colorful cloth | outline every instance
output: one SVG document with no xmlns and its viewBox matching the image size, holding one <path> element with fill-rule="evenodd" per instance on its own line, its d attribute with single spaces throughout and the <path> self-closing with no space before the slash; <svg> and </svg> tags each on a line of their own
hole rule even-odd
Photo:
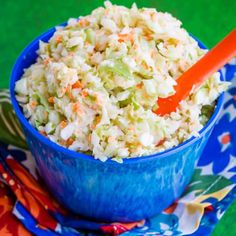
<svg viewBox="0 0 236 236">
<path fill-rule="evenodd" d="M 48 192 L 44 185 L 41 181 L 36 169 L 31 153 L 27 149 L 23 133 L 11 107 L 9 99 L 9 94 L 7 90 L 0 91 L 0 139 L 2 142 L 0 145 L 0 236 L 11 235 L 27 236 L 29 235 L 52 236 L 56 235 L 75 236 L 80 235 L 84 236 L 101 235 L 119 235 L 126 236 L 149 235 L 209 235 L 218 221 L 222 216 L 227 208 L 236 197 L 236 84 L 236 64 L 236 58 L 231 63 L 227 64 L 222 70 L 222 74 L 228 81 L 232 81 L 232 86 L 226 93 L 224 103 L 224 109 L 208 143 L 197 165 L 196 170 L 191 182 L 182 196 L 173 204 L 167 209 L 160 214 L 152 218 L 130 224 L 93 222 L 71 213 L 58 204 Z"/>
</svg>

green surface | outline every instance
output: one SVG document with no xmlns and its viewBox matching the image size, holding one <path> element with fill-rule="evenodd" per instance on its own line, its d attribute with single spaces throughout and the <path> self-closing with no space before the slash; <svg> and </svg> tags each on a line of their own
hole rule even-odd
<svg viewBox="0 0 236 236">
<path fill-rule="evenodd" d="M 103 1 L 97 0 L 37 0 L 39 1 L 25 0 L 18 1 L 10 0 L 1 1 L 0 12 L 0 73 L 1 77 L 0 82 L 0 88 L 7 88 L 9 83 L 9 79 L 11 68 L 19 54 L 26 45 L 38 35 L 53 26 L 65 21 L 70 17 L 76 17 L 87 14 L 97 6 L 102 5 Z M 185 28 L 197 37 L 208 46 L 211 47 L 227 34 L 231 30 L 236 27 L 236 0 L 204 0 L 192 1 L 180 0 L 176 1 L 170 0 L 142 0 L 136 1 L 139 7 L 154 7 L 161 11 L 166 11 L 171 13 L 182 21 Z M 234 202 L 216 228 L 212 235 L 215 236 L 226 234 L 228 236 L 236 236 L 236 226 L 235 222 L 236 214 L 236 202 Z M 124 5 L 130 6 L 133 1 L 127 0 L 119 0 L 112 3 L 118 3 Z"/>
</svg>

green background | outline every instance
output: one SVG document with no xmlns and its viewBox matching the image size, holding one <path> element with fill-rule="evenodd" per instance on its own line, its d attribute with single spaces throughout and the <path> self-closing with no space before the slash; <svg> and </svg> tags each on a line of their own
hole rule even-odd
<svg viewBox="0 0 236 236">
<path fill-rule="evenodd" d="M 91 10 L 103 4 L 103 1 L 97 0 L 39 0 L 35 1 L 29 0 L 1 0 L 0 13 L 0 88 L 8 88 L 10 73 L 15 60 L 24 47 L 37 36 L 49 28 L 66 21 L 70 17 L 77 17 L 81 15 L 89 14 Z M 236 27 L 236 0 L 200 0 L 196 1 L 186 0 L 180 0 L 176 1 L 170 0 L 137 0 L 138 7 L 154 7 L 161 11 L 169 12 L 182 21 L 185 28 L 203 42 L 209 47 L 213 46 L 231 30 Z M 215 236 L 220 236 L 224 234 L 228 236 L 236 236 L 236 226 L 235 222 L 236 216 L 236 200 L 216 227 L 212 235 Z M 118 1 L 111 1 L 114 3 L 129 6 L 134 2 L 131 0 L 122 0 Z"/>
</svg>

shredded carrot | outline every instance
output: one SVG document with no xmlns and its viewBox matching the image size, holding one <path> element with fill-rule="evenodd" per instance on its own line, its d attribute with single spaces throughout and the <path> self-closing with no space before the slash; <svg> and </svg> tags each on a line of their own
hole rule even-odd
<svg viewBox="0 0 236 236">
<path fill-rule="evenodd" d="M 123 42 L 127 40 L 131 41 L 132 44 L 134 41 L 134 37 L 132 33 L 128 33 L 130 34 L 118 34 L 119 39 L 118 40 L 119 42 Z"/>
<path fill-rule="evenodd" d="M 65 89 L 66 92 L 69 92 L 71 88 L 70 85 L 67 85 Z"/>
<path fill-rule="evenodd" d="M 91 124 L 90 127 L 93 131 L 96 127 L 96 125 L 95 124 Z"/>
<path fill-rule="evenodd" d="M 66 127 L 67 125 L 67 121 L 61 121 L 60 126 L 62 129 Z"/>
<path fill-rule="evenodd" d="M 31 101 L 29 105 L 30 105 L 31 108 L 35 108 L 37 105 L 38 104 L 37 101 Z"/>
<path fill-rule="evenodd" d="M 64 94 L 67 93 L 67 94 L 71 100 L 74 100 L 74 97 L 71 90 L 71 86 L 70 85 L 66 86 L 66 87 L 62 89 L 62 93 Z"/>
<path fill-rule="evenodd" d="M 128 37 L 129 34 L 118 34 L 119 39 L 120 38 L 124 38 Z"/>
<path fill-rule="evenodd" d="M 73 100 L 74 100 L 74 97 L 71 91 L 69 94 L 70 99 Z"/>
<path fill-rule="evenodd" d="M 62 94 L 65 94 L 66 90 L 66 88 L 61 88 L 60 91 Z"/>
<path fill-rule="evenodd" d="M 97 43 L 95 43 L 95 48 L 94 46 L 95 51 L 98 51 L 99 49 L 99 44 Z"/>
<path fill-rule="evenodd" d="M 91 109 L 96 110 L 98 109 L 98 105 L 95 104 L 91 106 Z"/>
<path fill-rule="evenodd" d="M 48 58 L 44 60 L 44 65 L 47 66 L 48 65 L 51 60 L 52 62 L 52 59 L 50 58 Z"/>
<path fill-rule="evenodd" d="M 97 125 L 98 125 L 101 120 L 101 117 L 99 116 L 95 118 L 94 124 L 91 125 L 91 129 L 95 129 Z"/>
<path fill-rule="evenodd" d="M 145 38 L 149 41 L 153 40 L 153 36 L 151 35 L 146 35 Z"/>
<path fill-rule="evenodd" d="M 54 97 L 49 97 L 48 100 L 49 103 L 54 103 Z"/>
<path fill-rule="evenodd" d="M 84 89 L 81 93 L 82 97 L 87 97 L 88 96 L 88 92 L 85 90 Z"/>
<path fill-rule="evenodd" d="M 72 145 L 72 144 L 74 141 L 74 139 L 70 137 L 70 139 L 69 137 L 66 141 L 66 145 L 68 146 Z"/>
<path fill-rule="evenodd" d="M 60 35 L 58 35 L 55 40 L 57 43 L 61 43 L 62 41 L 62 36 Z"/>
<path fill-rule="evenodd" d="M 66 146 L 66 141 L 64 140 L 60 140 L 59 143 L 60 145 L 65 146 Z"/>
<path fill-rule="evenodd" d="M 99 117 L 96 117 L 96 122 L 95 120 L 96 124 L 97 125 L 101 120 L 101 116 L 97 116 Z"/>
<path fill-rule="evenodd" d="M 165 141 L 165 139 L 163 139 L 159 141 L 156 145 L 156 147 L 161 146 Z"/>
<path fill-rule="evenodd" d="M 78 88 L 82 88 L 83 87 L 80 81 L 76 81 L 72 86 L 73 89 Z"/>
<path fill-rule="evenodd" d="M 143 63 L 143 65 L 145 69 L 149 69 L 150 67 L 145 63 Z"/>
<path fill-rule="evenodd" d="M 129 129 L 127 130 L 134 131 L 134 126 L 131 126 L 127 128 Z"/>
<path fill-rule="evenodd" d="M 119 40 L 118 38 L 118 42 L 121 42 L 119 43 L 123 42 L 128 39 L 128 34 L 118 34 Z"/>
<path fill-rule="evenodd" d="M 76 113 L 80 111 L 81 111 L 81 106 L 80 102 L 76 102 L 74 103 L 73 103 L 72 107 L 72 111 Z"/>
<path fill-rule="evenodd" d="M 133 45 L 133 47 L 136 51 L 139 47 L 136 43 Z"/>
<path fill-rule="evenodd" d="M 47 133 L 44 131 L 39 131 L 41 135 L 46 136 L 47 136 Z"/>
<path fill-rule="evenodd" d="M 118 39 L 119 44 L 120 43 L 124 42 L 124 39 L 120 38 L 121 39 Z"/>
<path fill-rule="evenodd" d="M 84 27 L 88 25 L 88 23 L 89 23 L 87 19 L 80 19 L 78 23 L 81 27 Z"/>
<path fill-rule="evenodd" d="M 132 44 L 134 41 L 134 35 L 132 34 L 130 34 L 128 38 L 131 42 Z"/>
<path fill-rule="evenodd" d="M 70 99 L 73 100 L 74 100 L 74 97 L 72 92 L 69 88 L 67 91 L 67 92 L 69 96 Z"/>
<path fill-rule="evenodd" d="M 143 87 L 143 83 L 142 82 L 137 84 L 136 83 L 136 87 L 137 89 L 141 89 Z"/>
<path fill-rule="evenodd" d="M 136 147 L 137 145 L 137 148 L 142 148 L 144 146 L 140 143 L 137 143 Z"/>
</svg>

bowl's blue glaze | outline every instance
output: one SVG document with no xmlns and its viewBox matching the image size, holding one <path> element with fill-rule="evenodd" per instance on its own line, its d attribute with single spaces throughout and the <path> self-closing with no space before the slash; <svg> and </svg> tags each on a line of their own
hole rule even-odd
<svg viewBox="0 0 236 236">
<path fill-rule="evenodd" d="M 52 142 L 41 135 L 31 126 L 25 118 L 15 98 L 14 91 L 15 81 L 19 80 L 23 73 L 23 69 L 29 67 L 36 59 L 39 40 L 48 41 L 56 29 L 53 28 L 37 38 L 27 46 L 19 57 L 12 71 L 10 86 L 12 104 L 25 133 L 28 145 L 34 156 L 40 173 L 45 182 L 55 197 L 67 208 L 76 213 L 103 221 L 114 221 L 129 222 L 146 218 L 158 213 L 171 204 L 174 200 L 180 196 L 189 182 L 193 173 L 195 163 L 201 154 L 204 147 L 209 137 L 221 109 L 223 97 L 222 94 L 218 100 L 215 112 L 207 124 L 200 132 L 200 137 L 194 137 L 186 141 L 177 147 L 161 153 L 143 157 L 131 159 L 125 159 L 123 165 L 110 160 L 104 163 L 89 156 L 81 153 L 77 153 L 64 148 Z M 204 47 L 200 42 L 200 46 Z"/>
</svg>

